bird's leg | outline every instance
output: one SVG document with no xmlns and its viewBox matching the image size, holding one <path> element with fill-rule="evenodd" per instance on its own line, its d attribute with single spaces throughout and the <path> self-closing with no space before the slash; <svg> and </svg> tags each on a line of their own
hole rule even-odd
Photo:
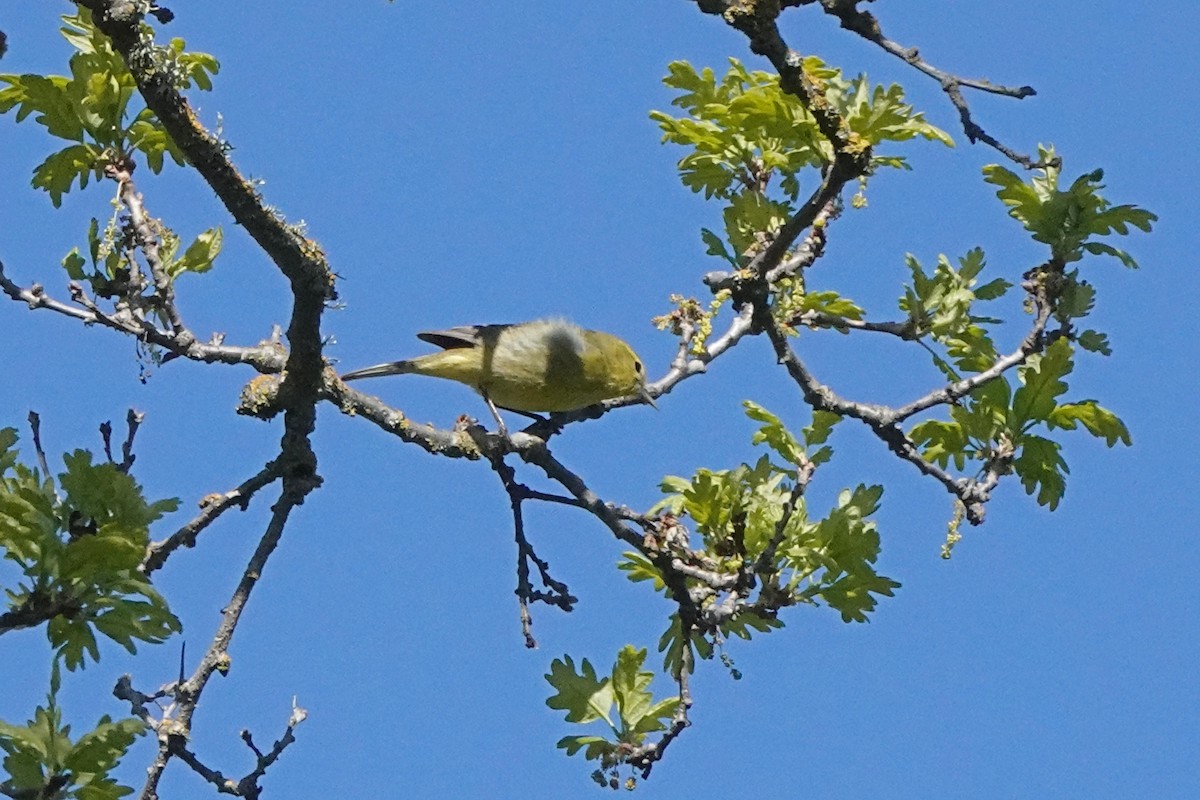
<svg viewBox="0 0 1200 800">
<path fill-rule="evenodd" d="M 500 414 L 498 409 L 485 391 L 482 396 L 492 413 L 498 425 L 498 431 L 501 436 L 508 437 L 506 426 Z"/>
</svg>

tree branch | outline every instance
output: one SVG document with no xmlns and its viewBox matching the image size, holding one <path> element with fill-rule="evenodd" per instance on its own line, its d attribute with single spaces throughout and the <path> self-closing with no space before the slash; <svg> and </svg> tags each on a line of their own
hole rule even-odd
<svg viewBox="0 0 1200 800">
<path fill-rule="evenodd" d="M 999 377 L 1005 372 L 1023 364 L 1033 355 L 1043 350 L 1047 344 L 1046 327 L 1053 313 L 1053 307 L 1049 302 L 1036 302 L 1037 310 L 1033 325 L 1016 350 L 996 360 L 988 369 L 957 382 L 947 385 L 892 411 L 890 420 L 894 423 L 902 421 L 920 412 L 939 405 L 950 404 L 967 395 L 975 389 Z"/>
<path fill-rule="evenodd" d="M 181 749 L 189 736 L 193 716 L 207 683 L 215 671 L 227 671 L 230 662 L 228 648 L 251 593 L 261 577 L 267 562 L 278 545 L 292 510 L 302 502 L 309 490 L 294 485 L 297 479 L 285 477 L 280 497 L 272 509 L 272 516 L 258 545 L 247 563 L 240 581 L 222 612 L 222 620 L 207 650 L 196 669 L 188 679 L 174 686 L 171 693 L 176 703 L 173 715 L 167 715 L 154 724 L 159 740 L 158 755 L 148 771 L 147 779 L 140 796 L 142 800 L 158 800 L 157 787 L 167 763 L 173 755 L 189 761 Z"/>
<path fill-rule="evenodd" d="M 85 295 L 82 287 L 73 281 L 69 285 L 73 298 L 83 308 L 77 308 L 50 297 L 39 283 L 26 288 L 21 287 L 8 278 L 4 271 L 4 264 L 0 260 L 0 289 L 12 299 L 27 304 L 31 310 L 46 309 L 77 320 L 87 325 L 98 324 L 160 347 L 176 356 L 206 363 L 247 364 L 264 374 L 275 374 L 283 371 L 287 358 L 277 341 L 267 340 L 253 347 L 225 345 L 216 341 L 207 344 L 198 342 L 190 332 L 185 330 L 177 334 L 161 330 L 145 319 L 129 314 L 107 314 Z"/>
<path fill-rule="evenodd" d="M 133 161 L 121 163 L 111 163 L 105 168 L 106 175 L 118 182 L 118 198 L 127 211 L 135 243 L 145 257 L 153 278 L 154 292 L 148 298 L 163 315 L 176 336 L 191 335 L 184 323 L 175 302 L 172 280 L 164 268 L 159 251 L 159 238 L 153 228 L 143 205 L 142 195 L 136 191 L 132 178 Z M 136 264 L 132 256 L 129 263 Z"/>
<path fill-rule="evenodd" d="M 769 55 L 780 51 L 768 29 L 760 22 L 756 25 L 747 24 L 746 20 L 770 20 L 770 26 L 774 28 L 774 20 L 782 8 L 819 4 L 825 13 L 838 19 L 841 27 L 854 33 L 937 81 L 958 113 L 965 134 L 972 143 L 982 142 L 992 147 L 1014 162 L 1028 169 L 1047 166 L 1004 145 L 974 121 L 961 90 L 965 88 L 1020 99 L 1035 95 L 1037 90 L 1029 86 L 1012 87 L 995 84 L 985 79 L 964 78 L 942 70 L 922 59 L 917 48 L 907 48 L 886 37 L 876 16 L 857 7 L 865 0 L 778 0 L 774 3 L 757 0 L 695 0 L 701 12 L 722 16 L 728 24 L 745 32 L 751 37 L 751 50 L 769 57 L 779 70 L 778 59 Z"/>
<path fill-rule="evenodd" d="M 207 494 L 200 502 L 201 513 L 162 541 L 150 543 L 140 568 L 144 574 L 149 575 L 163 566 L 172 553 L 181 547 L 191 548 L 195 546 L 197 536 L 229 508 L 237 506 L 246 511 L 253 495 L 282 476 L 276 462 L 269 463 L 258 473 L 229 492 Z"/>
<path fill-rule="evenodd" d="M 528 488 L 516 481 L 515 470 L 503 460 L 503 454 L 490 459 L 493 469 L 501 479 L 509 498 L 514 521 L 514 534 L 517 546 L 517 572 L 518 584 L 515 592 L 518 598 L 523 635 L 527 649 L 537 648 L 537 643 L 532 634 L 532 620 L 529 610 L 530 602 L 544 602 L 570 612 L 578 599 L 570 594 L 569 587 L 551 576 L 548 563 L 537 555 L 525 534 L 522 506 L 523 501 L 535 495 Z M 549 591 L 535 590 L 529 578 L 529 567 L 530 561 L 537 567 L 542 583 Z M 557 502 L 566 498 L 552 497 Z"/>
<path fill-rule="evenodd" d="M 127 412 L 126 418 L 127 428 L 127 435 L 121 447 L 122 459 L 119 463 L 113 457 L 111 440 L 112 430 L 111 422 L 107 421 L 99 426 L 106 458 L 122 472 L 128 474 L 136 458 L 132 451 L 134 438 L 144 418 L 143 414 L 131 408 Z"/>
<path fill-rule="evenodd" d="M 922 59 L 917 48 L 906 48 L 886 37 L 883 33 L 878 20 L 873 14 L 857 7 L 862 0 L 820 0 L 820 4 L 826 13 L 838 18 L 842 28 L 853 32 L 937 81 L 958 113 L 965 134 L 971 143 L 983 142 L 1000 152 L 1012 161 L 1028 169 L 1047 166 L 1004 145 L 974 121 L 961 89 L 966 88 L 1019 99 L 1035 95 L 1037 90 L 1030 86 L 1011 87 L 995 84 L 985 79 L 964 78 L 939 69 Z"/>
<path fill-rule="evenodd" d="M 961 500 L 967 511 L 968 520 L 976 525 L 981 524 L 984 517 L 984 508 L 971 480 L 955 477 L 934 463 L 927 461 L 913 442 L 896 424 L 895 411 L 887 406 L 845 400 L 815 378 L 787 342 L 785 335 L 768 313 L 763 313 L 763 325 L 775 350 L 777 358 L 800 388 L 805 400 L 814 408 L 854 418 L 866 424 L 887 446 L 891 452 L 917 467 L 920 472 L 937 480 L 952 494 Z"/>
<path fill-rule="evenodd" d="M 824 328 L 845 332 L 851 330 L 869 331 L 889 334 L 907 341 L 914 341 L 918 338 L 910 322 L 874 322 L 841 317 L 814 310 L 808 310 L 790 319 L 789 323 L 796 327 L 800 325 L 814 329 Z"/>
<path fill-rule="evenodd" d="M 669 728 L 656 742 L 651 742 L 634 749 L 625 758 L 632 768 L 641 770 L 643 780 L 648 779 L 654 764 L 663 758 L 668 747 L 690 724 L 689 713 L 693 700 L 690 690 L 690 677 L 694 670 L 694 657 L 690 646 L 686 645 L 682 648 L 680 670 L 677 679 L 679 702 Z M 691 628 L 681 630 L 685 643 L 690 640 L 692 633 Z"/>
</svg>

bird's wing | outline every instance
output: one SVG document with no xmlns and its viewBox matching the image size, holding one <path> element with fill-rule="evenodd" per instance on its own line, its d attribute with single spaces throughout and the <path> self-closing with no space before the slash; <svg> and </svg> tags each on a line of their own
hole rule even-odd
<svg viewBox="0 0 1200 800">
<path fill-rule="evenodd" d="M 490 325 L 461 326 L 443 330 L 421 332 L 416 335 L 422 340 L 447 350 L 451 349 L 475 347 L 483 340 L 497 336 L 500 331 L 511 326 L 506 324 Z"/>
</svg>

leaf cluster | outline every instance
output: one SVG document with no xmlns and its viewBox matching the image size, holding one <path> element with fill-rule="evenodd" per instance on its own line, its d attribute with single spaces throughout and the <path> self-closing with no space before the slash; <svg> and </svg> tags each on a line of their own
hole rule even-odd
<svg viewBox="0 0 1200 800">
<path fill-rule="evenodd" d="M 74 246 L 62 260 L 62 267 L 73 281 L 87 281 L 97 297 L 120 298 L 127 303 L 136 298 L 140 299 L 138 306 L 155 305 L 156 295 L 145 293 L 152 287 L 141 279 L 131 255 L 133 250 L 128 240 L 130 231 L 126 220 L 115 214 L 101 232 L 98 219 L 92 218 L 87 231 L 87 260 Z M 186 273 L 204 273 L 211 269 L 223 246 L 223 231 L 219 226 L 205 230 L 194 238 L 180 254 L 182 241 L 176 233 L 156 219 L 152 224 L 158 243 L 158 258 L 163 272 L 171 281 Z M 153 309 L 162 317 L 162 309 Z"/>
<path fill-rule="evenodd" d="M 657 110 L 650 114 L 663 131 L 663 141 L 681 145 L 689 151 L 678 163 L 681 181 L 692 190 L 723 201 L 724 237 L 704 228 L 701 234 L 709 252 L 738 267 L 795 213 L 800 201 L 804 171 L 811 168 L 814 178 L 834 161 L 834 147 L 822 134 L 812 113 L 794 96 L 782 91 L 777 74 L 748 70 L 738 59 L 730 59 L 730 69 L 719 79 L 710 67 L 699 71 L 686 61 L 671 62 L 665 84 L 679 93 L 671 103 L 687 113 L 679 118 Z M 841 116 L 853 139 L 865 148 L 919 137 L 952 145 L 950 137 L 905 103 L 901 86 L 871 86 L 865 75 L 850 79 L 812 55 L 804 60 L 804 72 L 821 88 L 825 102 Z M 872 167 L 907 167 L 906 160 L 896 155 L 872 155 Z"/>
<path fill-rule="evenodd" d="M 1035 496 L 1039 504 L 1055 510 L 1064 495 L 1069 468 L 1061 453 L 1061 444 L 1041 434 L 1046 431 L 1073 430 L 1080 426 L 1112 447 L 1119 443 L 1131 445 L 1130 433 L 1120 418 L 1091 398 L 1067 403 L 1059 399 L 1069 390 L 1065 379 L 1073 369 L 1073 347 L 1065 336 L 1051 343 L 1043 353 L 1032 355 L 1017 372 L 1018 384 L 1015 388 L 1007 376 L 1000 376 L 974 390 L 950 411 L 950 420 L 928 420 L 915 425 L 909 434 L 929 461 L 963 470 L 969 461 L 977 464 L 980 474 L 989 469 L 1016 473 L 1027 493 Z"/>
<path fill-rule="evenodd" d="M 1022 361 L 1014 374 L 996 374 L 949 409 L 949 420 L 927 420 L 914 425 L 909 434 L 928 461 L 962 470 L 972 462 L 976 476 L 1016 474 L 1025 490 L 1052 511 L 1064 496 L 1069 469 L 1059 442 L 1045 435 L 1049 431 L 1084 429 L 1110 446 L 1131 443 L 1129 431 L 1119 417 L 1093 399 L 1065 402 L 1066 378 L 1074 369 L 1074 347 L 1107 355 L 1112 352 L 1106 334 L 1093 330 L 1077 330 L 1074 323 L 1092 313 L 1096 297 L 1096 288 L 1067 266 L 1087 253 L 1114 256 L 1129 268 L 1137 265 L 1129 254 L 1093 237 L 1130 234 L 1134 228 L 1149 232 L 1156 215 L 1132 205 L 1113 205 L 1101 195 L 1100 170 L 1080 176 L 1065 190 L 1059 189 L 1060 161 L 1052 149 L 1039 150 L 1045 166 L 1027 180 L 996 164 L 983 169 L 985 180 L 1000 187 L 997 195 L 1033 237 L 1050 248 L 1050 260 L 1026 274 L 1025 289 L 1042 304 L 1061 326 Z M 944 348 L 945 358 L 934 352 L 934 363 L 954 382 L 992 369 L 1000 356 L 987 327 L 1001 320 L 976 314 L 974 303 L 1000 298 L 1012 285 L 1000 278 L 977 286 L 984 264 L 983 251 L 975 249 L 959 260 L 957 269 L 942 255 L 933 273 L 927 275 L 914 255 L 907 258 L 912 280 L 899 304 L 915 337 L 926 336 Z"/>
<path fill-rule="evenodd" d="M 1054 260 L 1064 264 L 1080 260 L 1085 253 L 1112 256 L 1131 269 L 1138 266 L 1134 258 L 1127 252 L 1095 239 L 1113 234 L 1128 235 L 1134 227 L 1148 233 L 1157 219 L 1155 214 L 1134 205 L 1113 205 L 1101 196 L 1103 171 L 1098 169 L 1080 176 L 1064 190 L 1059 188 L 1061 169 L 1054 148 L 1040 147 L 1039 156 L 1044 166 L 1029 182 L 1001 165 L 990 165 L 984 169 L 985 181 L 999 187 L 997 195 L 1009 208 L 1009 214 L 1023 225 L 1036 241 L 1049 245 Z"/>
<path fill-rule="evenodd" d="M 912 281 L 904 287 L 904 293 L 899 302 L 900 311 L 905 313 L 912 337 L 919 338 L 928 334 L 935 341 L 948 346 L 952 352 L 968 362 L 959 364 L 960 368 L 991 363 L 995 355 L 995 347 L 980 326 L 999 323 L 1000 319 L 975 315 L 973 308 L 975 301 L 988 301 L 1001 298 L 1013 285 L 1000 277 L 978 286 L 978 276 L 986 264 L 983 250 L 975 247 L 960 259 L 957 270 L 945 255 L 939 255 L 933 274 L 926 274 L 918 259 L 910 253 L 905 257 Z"/>
<path fill-rule="evenodd" d="M 91 178 L 100 179 L 107 164 L 130 162 L 134 153 L 141 153 L 152 171 L 159 173 L 167 156 L 181 166 L 186 159 L 152 112 L 144 107 L 135 111 L 130 107 L 136 91 L 136 81 L 107 38 L 95 27 L 89 11 L 80 6 L 75 14 L 65 16 L 62 34 L 76 51 L 69 60 L 70 75 L 2 74 L 0 80 L 0 114 L 16 109 L 16 119 L 21 122 L 31 115 L 50 135 L 73 143 L 47 157 L 33 172 L 32 186 L 47 192 L 56 208 L 61 205 L 63 195 L 76 184 L 84 189 Z M 158 52 L 160 60 L 169 65 L 178 88 L 211 89 L 211 76 L 219 70 L 219 63 L 209 54 L 185 52 L 183 39 L 174 39 Z"/>
<path fill-rule="evenodd" d="M 556 691 L 546 702 L 550 708 L 565 711 L 567 722 L 583 725 L 602 720 L 609 728 L 609 735 L 582 735 L 563 737 L 557 746 L 571 756 L 583 750 L 585 759 L 599 761 L 603 770 L 608 771 L 622 762 L 631 750 L 644 744 L 649 734 L 665 730 L 679 707 L 679 697 L 672 697 L 656 700 L 649 688 L 655 673 L 642 669 L 648 651 L 627 645 L 619 651 L 609 676 L 600 677 L 591 663 L 584 658 L 578 669 L 569 655 L 554 660 L 545 678 Z"/>
<path fill-rule="evenodd" d="M 60 685 L 57 663 L 53 671 L 50 696 L 47 704 L 36 709 L 32 718 L 23 727 L 0 721 L 0 748 L 6 753 L 3 764 L 8 777 L 0 786 L 0 791 L 9 797 L 54 798 L 77 798 L 81 800 L 113 800 L 132 793 L 132 789 L 113 780 L 110 775 L 136 738 L 146 732 L 146 725 L 136 717 L 114 721 L 105 714 L 92 729 L 73 742 L 70 726 L 63 724 L 61 711 L 55 699 Z"/>
<path fill-rule="evenodd" d="M 673 613 L 659 644 L 666 672 L 679 681 L 697 658 L 708 660 L 721 648 L 723 662 L 733 667 L 722 646 L 730 636 L 745 640 L 784 626 L 777 613 L 789 605 L 823 603 L 837 610 L 845 622 L 865 622 L 881 596 L 891 596 L 900 584 L 874 571 L 881 540 L 871 516 L 878 510 L 883 487 L 862 485 L 841 492 L 833 509 L 820 519 L 811 519 L 803 492 L 815 470 L 834 455 L 828 440 L 840 417 L 820 410 L 798 434 L 789 429 L 779 417 L 755 402 L 745 401 L 745 414 L 759 424 L 751 441 L 769 450 L 753 464 L 744 463 L 727 470 L 700 469 L 690 478 L 670 476 L 661 485 L 667 496 L 650 511 L 663 522 L 665 545 L 693 563 L 705 564 L 727 589 L 715 592 L 702 577 L 685 577 L 687 594 L 702 598 L 698 619 L 684 623 L 680 613 Z M 647 651 L 625 646 L 610 676 L 600 677 L 586 659 L 578 670 L 569 655 L 555 662 L 546 678 L 558 692 L 547 701 L 550 707 L 567 711 L 567 721 L 581 725 L 603 719 L 613 735 L 569 735 L 558 743 L 566 752 L 601 762 L 597 781 L 616 786 L 615 768 L 643 743 L 647 733 L 664 730 L 678 708 L 678 698 L 655 702 L 647 690 L 653 673 L 640 671 Z M 627 552 L 619 565 L 632 582 L 650 582 L 657 591 L 668 591 L 667 582 L 656 562 L 645 553 Z M 696 529 L 690 535 L 682 524 L 689 518 Z"/>
<path fill-rule="evenodd" d="M 772 315 L 791 336 L 797 334 L 794 325 L 796 320 L 811 312 L 821 315 L 822 323 L 844 333 L 849 332 L 843 323 L 849 320 L 856 321 L 864 319 L 865 310 L 852 299 L 832 290 L 810 290 L 801 276 L 781 278 L 773 283 L 774 299 L 771 308 Z"/>
<path fill-rule="evenodd" d="M 19 566 L 25 579 L 16 587 L 7 589 L 9 613 L 29 624 L 47 621 L 47 637 L 69 670 L 83 666 L 87 657 L 99 660 L 98 633 L 114 641 L 133 653 L 137 642 L 158 643 L 180 630 L 180 623 L 139 568 L 149 541 L 149 524 L 179 507 L 176 498 L 148 503 L 135 480 L 112 463 L 93 464 L 91 454 L 80 449 L 64 457 L 66 468 L 55 481 L 17 461 L 14 429 L 0 429 L 0 553 Z"/>
<path fill-rule="evenodd" d="M 751 442 L 764 445 L 775 455 L 765 454 L 752 465 L 744 463 L 730 470 L 699 469 L 691 478 L 668 476 L 661 485 L 667 496 L 653 510 L 694 521 L 697 550 L 722 573 L 753 577 L 760 585 L 757 602 L 738 602 L 728 611 L 723 608 L 724 596 L 710 597 L 714 634 L 718 640 L 731 636 L 749 640 L 754 631 L 766 632 L 784 625 L 775 615 L 781 608 L 800 603 L 823 602 L 838 611 L 844 621 L 866 622 L 879 596 L 891 596 L 898 583 L 875 572 L 874 566 L 880 551 L 880 537 L 871 517 L 878 509 L 883 487 L 862 485 L 841 492 L 834 507 L 822 518 L 812 519 L 803 493 L 813 469 L 831 459 L 834 450 L 826 443 L 839 416 L 815 411 L 812 423 L 797 434 L 788 429 L 779 417 L 752 401 L 744 401 L 746 415 L 761 424 Z M 660 642 L 668 671 L 677 673 L 685 645 L 702 658 L 711 658 L 713 651 L 702 635 L 685 638 L 677 617 Z M 653 580 L 656 588 L 665 589 L 665 582 L 652 562 L 636 554 L 626 552 L 621 567 L 632 581 Z"/>
</svg>

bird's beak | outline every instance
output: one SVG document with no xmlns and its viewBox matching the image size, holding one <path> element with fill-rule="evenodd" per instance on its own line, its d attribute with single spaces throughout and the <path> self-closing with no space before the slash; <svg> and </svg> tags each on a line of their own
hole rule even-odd
<svg viewBox="0 0 1200 800">
<path fill-rule="evenodd" d="M 644 383 L 639 386 L 639 390 L 638 394 L 645 403 L 650 405 L 657 410 L 658 408 L 654 398 L 651 394 L 647 386 Z"/>
</svg>

